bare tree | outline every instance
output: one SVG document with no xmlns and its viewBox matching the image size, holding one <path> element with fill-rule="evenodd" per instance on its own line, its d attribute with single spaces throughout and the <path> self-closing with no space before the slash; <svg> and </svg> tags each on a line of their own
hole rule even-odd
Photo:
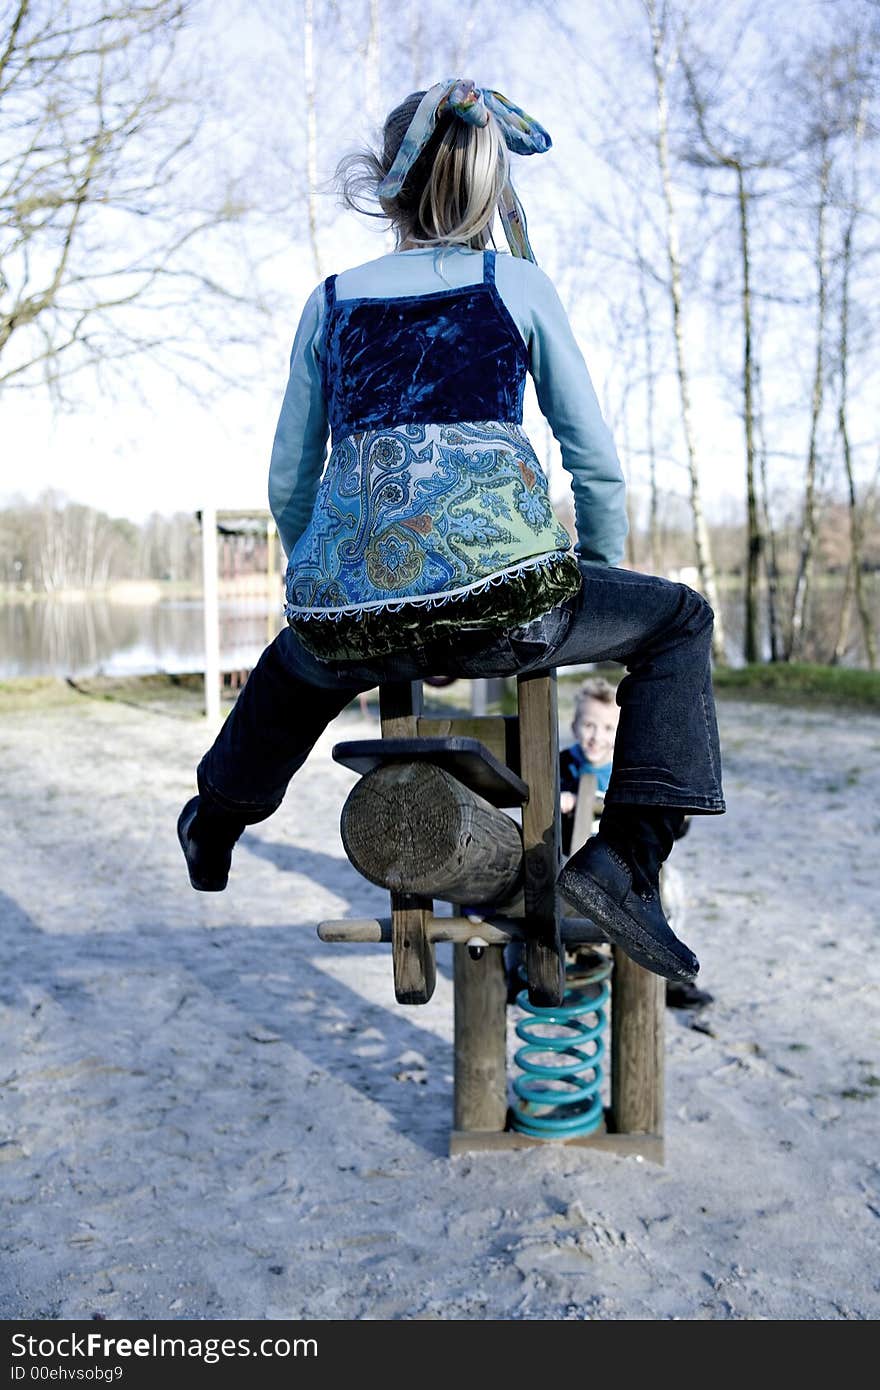
<svg viewBox="0 0 880 1390">
<path fill-rule="evenodd" d="M 830 171 L 829 132 L 823 127 L 820 132 L 817 171 L 817 197 L 815 207 L 816 332 L 809 431 L 799 552 L 791 605 L 785 655 L 787 660 L 797 659 L 803 647 L 807 601 L 813 566 L 818 523 L 817 500 L 817 477 L 819 461 L 818 432 L 823 403 L 825 379 L 825 347 L 828 275 L 827 258 L 827 220 L 829 203 Z"/>
<path fill-rule="evenodd" d="M 301 39 L 302 82 L 305 117 L 304 199 L 306 208 L 306 230 L 316 278 L 322 281 L 326 272 L 322 242 L 325 229 L 321 211 L 322 200 L 333 191 L 333 179 L 321 173 L 321 133 L 327 117 L 338 114 L 340 87 L 332 86 L 333 102 L 322 105 L 321 97 L 326 88 L 319 77 L 321 53 L 339 51 L 341 63 L 357 72 L 360 80 L 354 87 L 355 93 L 360 92 L 361 102 L 354 98 L 354 109 L 362 109 L 372 130 L 380 124 L 383 117 L 381 82 L 381 0 L 368 0 L 366 32 L 362 35 L 358 16 L 354 17 L 351 7 L 332 0 L 324 7 L 312 0 L 302 0 Z M 298 61 L 297 38 L 291 26 L 291 17 L 285 4 L 273 6 L 272 23 L 281 37 L 290 64 L 295 67 Z M 301 201 L 302 175 L 301 151 L 298 146 L 286 144 L 279 158 L 297 201 Z M 345 117 L 351 116 L 347 105 L 341 112 Z"/>
<path fill-rule="evenodd" d="M 750 210 L 753 199 L 752 180 L 757 171 L 777 164 L 776 152 L 765 157 L 750 150 L 752 139 L 749 132 L 730 134 L 712 127 L 722 124 L 713 117 L 712 103 L 719 93 L 718 76 L 704 55 L 700 55 L 701 74 L 697 72 L 694 54 L 683 53 L 681 59 L 698 133 L 698 143 L 689 156 L 690 161 L 705 168 L 723 170 L 732 175 L 738 216 L 738 245 L 741 274 L 741 303 L 743 346 L 742 377 L 742 403 L 745 443 L 746 509 L 746 561 L 744 595 L 744 656 L 747 663 L 754 663 L 760 660 L 759 618 L 759 586 L 762 552 L 765 544 L 758 498 L 755 381 L 756 366 L 753 318 L 753 273 L 750 228 Z"/>
<path fill-rule="evenodd" d="M 796 111 L 805 130 L 803 148 L 809 176 L 816 190 L 813 204 L 816 287 L 816 340 L 811 397 L 810 425 L 797 565 L 790 613 L 786 657 L 795 659 L 804 649 L 807 605 L 815 560 L 819 519 L 817 497 L 824 460 L 820 454 L 818 438 L 829 370 L 826 338 L 829 330 L 829 299 L 833 289 L 829 245 L 835 210 L 844 206 L 841 264 L 840 334 L 837 370 L 841 378 L 842 424 L 838 408 L 838 422 L 852 502 L 852 515 L 856 514 L 855 489 L 846 422 L 849 342 L 849 318 L 853 236 L 858 209 L 858 153 L 864 134 L 866 109 L 861 102 L 873 79 L 873 58 L 865 59 L 861 50 L 867 46 L 869 55 L 876 52 L 876 18 L 871 16 L 868 34 L 862 34 L 859 15 L 846 33 L 837 26 L 830 39 L 813 43 L 792 75 L 792 87 L 797 104 Z M 856 182 L 843 194 L 839 171 L 847 135 L 850 139 L 851 166 Z M 861 540 L 857 526 L 854 535 L 857 551 Z M 853 591 L 857 581 L 854 567 L 852 577 Z"/>
<path fill-rule="evenodd" d="M 837 368 L 839 379 L 837 422 L 847 483 L 850 551 L 840 625 L 832 659 L 836 662 L 842 658 L 846 646 L 852 598 L 858 612 L 868 666 L 873 671 L 877 665 L 877 650 L 872 619 L 864 587 L 862 522 L 858 503 L 848 417 L 848 391 L 850 344 L 850 291 L 857 220 L 862 210 L 859 185 L 859 156 L 867 127 L 868 93 L 863 90 L 859 96 L 852 133 L 850 188 L 844 222 L 841 253 L 840 315 Z M 876 50 L 869 53 L 869 75 L 876 60 Z M 856 53 L 850 53 L 850 61 L 855 65 L 859 59 Z"/>
<path fill-rule="evenodd" d="M 767 621 L 770 661 L 775 662 L 780 659 L 782 651 L 779 623 L 779 565 L 777 547 L 777 539 L 770 502 L 767 460 L 767 445 L 764 426 L 764 412 L 761 387 L 762 379 L 760 364 L 756 362 L 754 375 L 755 427 L 758 445 L 761 517 L 760 528 L 765 541 L 762 550 L 766 580 L 767 604 Z"/>
<path fill-rule="evenodd" d="M 308 229 L 316 277 L 320 280 L 324 275 L 318 230 L 317 202 L 318 198 L 317 153 L 317 100 L 315 74 L 315 41 L 314 0 L 303 0 L 303 61 L 304 95 L 306 110 L 306 185 Z"/>
<path fill-rule="evenodd" d="M 642 0 L 650 27 L 656 106 L 656 150 L 661 178 L 666 217 L 665 246 L 669 272 L 669 291 L 672 313 L 676 364 L 680 395 L 682 423 L 687 453 L 696 558 L 700 585 L 715 612 L 713 651 L 717 662 L 725 661 L 725 640 L 709 535 L 702 506 L 702 495 L 692 418 L 690 378 L 685 359 L 683 329 L 683 302 L 681 260 L 669 146 L 669 109 L 667 89 L 668 68 L 677 58 L 677 46 L 670 43 L 665 12 L 661 23 L 655 0 Z"/>
<path fill-rule="evenodd" d="M 638 259 L 639 271 L 638 280 L 639 302 L 642 316 L 645 358 L 645 373 L 646 407 L 645 411 L 649 473 L 648 536 L 650 567 L 654 574 L 660 573 L 661 560 L 660 553 L 659 498 L 655 428 L 656 409 L 655 401 L 654 333 L 646 286 L 647 272 L 644 257 L 640 254 Z"/>
<path fill-rule="evenodd" d="M 74 502 L 51 488 L 32 503 L 19 498 L 0 510 L 0 589 L 6 585 L 16 592 L 42 593 L 50 596 L 63 590 L 98 590 L 117 579 L 197 580 L 200 570 L 199 536 L 191 515 L 182 512 L 170 517 L 155 514 L 139 527 L 132 522 Z"/>
<path fill-rule="evenodd" d="M 363 110 L 369 125 L 374 127 L 380 124 L 385 114 L 382 108 L 381 69 L 381 54 L 382 14 L 380 0 L 367 0 L 367 15 L 366 30 L 362 37 L 358 24 L 352 17 L 352 7 L 341 3 L 337 0 L 331 0 L 328 9 L 347 45 L 346 52 L 347 59 L 358 66 L 363 96 Z M 413 28 L 413 45 L 418 42 L 418 30 Z"/>
<path fill-rule="evenodd" d="M 195 189 L 206 181 L 198 146 L 199 114 L 175 88 L 179 41 L 190 0 L 123 0 L 105 7 L 87 0 L 15 0 L 0 24 L 0 385 L 29 386 L 41 380 L 56 385 L 77 370 L 150 352 L 182 369 L 186 361 L 185 331 L 173 342 L 153 320 L 157 310 L 186 305 L 186 322 L 192 325 L 200 310 L 221 297 L 227 310 L 234 301 L 250 311 L 249 297 L 224 287 L 212 268 L 205 236 L 244 211 L 229 189 L 219 189 L 216 198 L 197 196 Z"/>
</svg>

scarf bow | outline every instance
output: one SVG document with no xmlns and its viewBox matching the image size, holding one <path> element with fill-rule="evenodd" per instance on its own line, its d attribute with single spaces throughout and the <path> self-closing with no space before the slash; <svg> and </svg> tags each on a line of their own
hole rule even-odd
<svg viewBox="0 0 880 1390">
<path fill-rule="evenodd" d="M 496 119 L 507 147 L 517 154 L 528 155 L 545 152 L 552 145 L 550 134 L 534 119 L 495 90 L 476 87 L 472 80 L 451 78 L 436 84 L 425 93 L 405 134 L 393 163 L 378 189 L 380 197 L 391 199 L 398 194 L 410 169 L 418 158 L 434 131 L 438 117 L 448 111 L 466 123 L 482 127 L 488 123 L 490 112 Z M 528 237 L 524 210 L 508 178 L 499 199 L 499 207 L 506 237 L 513 255 L 535 261 Z"/>
</svg>

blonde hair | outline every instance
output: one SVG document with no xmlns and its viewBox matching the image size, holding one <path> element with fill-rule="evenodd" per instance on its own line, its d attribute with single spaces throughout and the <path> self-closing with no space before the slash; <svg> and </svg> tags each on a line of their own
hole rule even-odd
<svg viewBox="0 0 880 1390">
<path fill-rule="evenodd" d="M 584 681 L 579 687 L 576 693 L 572 725 L 573 729 L 579 724 L 587 701 L 594 700 L 607 704 L 616 704 L 616 689 L 611 683 L 601 677 L 591 677 Z"/>
<path fill-rule="evenodd" d="M 399 246 L 408 241 L 420 246 L 459 244 L 479 251 L 492 242 L 491 225 L 504 184 L 510 176 L 509 151 L 494 115 L 490 111 L 487 125 L 480 127 L 464 122 L 448 111 L 439 117 L 433 134 L 407 175 L 398 194 L 392 199 L 379 198 L 377 189 L 392 166 L 406 132 L 425 91 L 413 93 L 389 114 L 383 126 L 381 155 L 368 147 L 345 155 L 336 168 L 336 178 L 343 205 L 369 216 L 388 218 Z M 365 196 L 380 205 L 378 213 L 358 201 Z"/>
</svg>

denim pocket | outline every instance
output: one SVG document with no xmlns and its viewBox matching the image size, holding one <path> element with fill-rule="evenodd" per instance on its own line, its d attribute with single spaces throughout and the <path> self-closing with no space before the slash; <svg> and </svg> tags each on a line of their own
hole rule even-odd
<svg viewBox="0 0 880 1390">
<path fill-rule="evenodd" d="M 554 655 L 565 639 L 573 620 L 573 609 L 569 606 L 562 605 L 553 608 L 528 623 L 509 630 L 507 634 L 513 652 L 521 666 L 526 666 L 530 669 L 539 669 L 544 666 L 552 666 Z"/>
</svg>

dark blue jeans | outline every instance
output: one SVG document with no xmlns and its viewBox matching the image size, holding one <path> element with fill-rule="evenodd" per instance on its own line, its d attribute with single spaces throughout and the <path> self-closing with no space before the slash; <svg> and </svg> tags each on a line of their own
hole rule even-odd
<svg viewBox="0 0 880 1390">
<path fill-rule="evenodd" d="M 701 815 L 724 812 L 719 744 L 710 669 L 713 612 L 703 597 L 685 585 L 622 569 L 580 561 L 583 583 L 578 595 L 523 626 L 502 632 L 462 625 L 453 638 L 416 645 L 364 664 L 322 662 L 310 654 L 288 627 L 265 649 L 214 743 L 197 767 L 200 796 L 251 824 L 267 818 L 280 805 L 289 782 L 329 723 L 361 692 L 388 681 L 413 680 L 429 675 L 468 677 L 511 676 L 537 670 L 608 660 L 625 664 L 628 673 L 617 688 L 620 713 L 611 778 L 604 802 L 674 807 Z"/>
</svg>

